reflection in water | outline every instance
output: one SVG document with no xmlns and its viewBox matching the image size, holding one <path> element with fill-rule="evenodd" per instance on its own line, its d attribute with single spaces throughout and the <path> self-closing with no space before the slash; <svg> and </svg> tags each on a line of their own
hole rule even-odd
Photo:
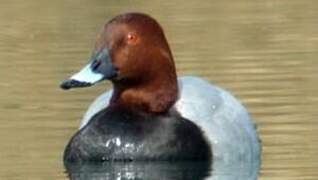
<svg viewBox="0 0 318 180">
<path fill-rule="evenodd" d="M 67 173 L 70 179 L 71 180 L 147 180 L 256 180 L 257 178 L 259 167 L 259 162 L 253 162 L 256 166 L 252 166 L 244 161 L 239 161 L 230 165 L 227 163 L 221 163 L 225 161 L 218 160 L 211 169 L 211 164 L 203 162 L 127 162 L 106 162 L 102 164 L 87 163 L 83 164 L 66 164 Z"/>
</svg>

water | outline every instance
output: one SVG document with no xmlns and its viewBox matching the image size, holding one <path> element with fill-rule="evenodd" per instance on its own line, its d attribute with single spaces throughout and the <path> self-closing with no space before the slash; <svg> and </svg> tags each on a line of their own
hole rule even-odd
<svg viewBox="0 0 318 180">
<path fill-rule="evenodd" d="M 179 0 L 166 2 L 158 1 L 137 1 L 68 0 L 44 1 L 2 0 L 0 10 L 0 80 L 1 95 L 0 108 L 1 113 L 0 136 L 0 179 L 12 180 L 19 179 L 46 179 L 63 180 L 68 179 L 62 161 L 62 153 L 65 145 L 78 126 L 79 121 L 92 100 L 106 89 L 110 87 L 110 83 L 103 83 L 93 88 L 64 92 L 58 88 L 61 81 L 84 65 L 87 61 L 96 35 L 104 23 L 112 17 L 120 13 L 130 11 L 139 11 L 149 13 L 160 22 L 164 28 L 175 58 L 179 75 L 197 75 L 231 91 L 242 101 L 257 122 L 263 144 L 262 167 L 259 179 L 310 180 L 318 180 L 318 141 L 318 123 L 316 110 L 318 106 L 318 49 L 318 2 L 313 0 L 302 1 L 294 0 L 269 1 L 251 0 L 238 0 L 234 2 L 214 1 L 191 1 L 187 2 Z M 155 165 L 133 165 L 125 168 L 120 165 L 112 166 L 121 172 L 143 172 L 142 168 L 148 168 L 165 177 L 183 178 L 192 176 L 183 174 L 185 168 L 190 167 L 175 165 Z M 172 169 L 173 174 L 167 169 Z M 201 175 L 206 175 L 204 171 Z"/>
</svg>

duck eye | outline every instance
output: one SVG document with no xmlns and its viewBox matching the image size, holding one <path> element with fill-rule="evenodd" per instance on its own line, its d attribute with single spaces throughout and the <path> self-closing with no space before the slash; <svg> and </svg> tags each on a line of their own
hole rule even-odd
<svg viewBox="0 0 318 180">
<path fill-rule="evenodd" d="M 127 34 L 127 42 L 130 44 L 135 44 L 137 40 L 137 36 L 134 34 L 131 33 Z"/>
</svg>

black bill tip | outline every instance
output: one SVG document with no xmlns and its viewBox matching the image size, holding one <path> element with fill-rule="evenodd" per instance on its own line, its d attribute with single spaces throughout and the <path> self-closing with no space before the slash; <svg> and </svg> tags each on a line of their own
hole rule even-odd
<svg viewBox="0 0 318 180">
<path fill-rule="evenodd" d="M 72 88 L 74 88 L 87 87 L 92 85 L 91 83 L 83 82 L 71 79 L 67 79 L 69 80 L 65 80 L 60 86 L 60 88 L 64 90 L 68 90 Z"/>
</svg>

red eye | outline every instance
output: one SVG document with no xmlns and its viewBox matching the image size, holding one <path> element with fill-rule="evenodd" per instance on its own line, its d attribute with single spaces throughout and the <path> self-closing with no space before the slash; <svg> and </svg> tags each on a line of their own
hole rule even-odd
<svg viewBox="0 0 318 180">
<path fill-rule="evenodd" d="M 127 42 L 130 44 L 135 44 L 137 40 L 137 36 L 134 34 L 131 33 L 127 34 Z"/>
</svg>

